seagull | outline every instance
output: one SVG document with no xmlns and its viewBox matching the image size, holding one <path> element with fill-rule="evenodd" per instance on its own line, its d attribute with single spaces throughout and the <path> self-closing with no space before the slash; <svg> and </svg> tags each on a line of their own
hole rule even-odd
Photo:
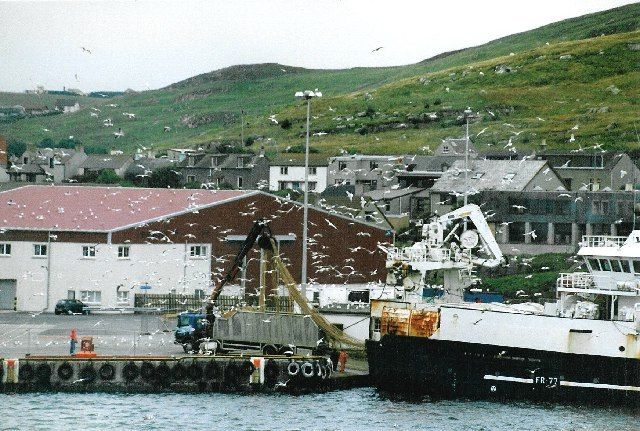
<svg viewBox="0 0 640 431">
<path fill-rule="evenodd" d="M 338 228 L 329 220 L 325 218 L 325 220 L 329 226 L 333 227 L 334 229 L 338 230 Z"/>
<path fill-rule="evenodd" d="M 370 52 L 373 52 L 371 53 L 376 52 L 380 50 L 383 49 L 383 46 L 379 46 L 381 47 L 378 47 L 374 49 Z"/>
<path fill-rule="evenodd" d="M 88 53 L 88 54 L 92 54 L 92 52 L 88 49 L 84 47 L 81 47 L 82 51 Z"/>
<path fill-rule="evenodd" d="M 484 132 L 488 129 L 487 127 L 483 129 L 475 136 L 477 137 L 484 133 L 486 133 Z"/>
</svg>

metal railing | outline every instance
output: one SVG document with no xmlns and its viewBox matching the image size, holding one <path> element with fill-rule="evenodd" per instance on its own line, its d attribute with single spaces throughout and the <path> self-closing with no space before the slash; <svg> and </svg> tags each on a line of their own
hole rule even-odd
<svg viewBox="0 0 640 431">
<path fill-rule="evenodd" d="M 618 236 L 596 235 L 584 235 L 580 245 L 583 247 L 621 247 L 626 242 L 627 238 L 626 236 Z"/>
<path fill-rule="evenodd" d="M 196 311 L 201 310 L 207 298 L 191 294 L 135 294 L 134 303 L 136 308 L 156 308 L 165 311 L 177 312 L 184 311 Z M 276 312 L 291 312 L 293 309 L 293 300 L 288 297 L 279 296 L 265 299 L 265 311 Z M 234 308 L 251 305 L 244 297 L 220 296 L 216 301 L 218 308 L 223 312 Z"/>
<path fill-rule="evenodd" d="M 580 288 L 587 289 L 595 287 L 593 275 L 587 272 L 576 272 L 574 273 L 560 273 L 558 278 L 556 282 L 556 288 L 560 289 L 561 288 Z"/>
<path fill-rule="evenodd" d="M 424 248 L 414 248 L 408 247 L 400 248 L 394 247 L 388 249 L 387 259 L 406 262 L 424 262 L 428 261 L 435 262 L 443 262 L 451 260 L 455 260 L 470 259 L 472 251 L 464 249 L 460 249 L 455 252 L 457 253 L 452 259 L 452 250 L 445 248 L 434 248 L 430 249 Z"/>
</svg>

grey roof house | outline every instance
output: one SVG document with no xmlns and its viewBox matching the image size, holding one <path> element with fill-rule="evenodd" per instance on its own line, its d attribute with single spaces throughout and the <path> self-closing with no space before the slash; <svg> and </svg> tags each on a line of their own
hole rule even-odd
<svg viewBox="0 0 640 431">
<path fill-rule="evenodd" d="M 90 154 L 86 159 L 79 167 L 79 175 L 85 175 L 90 172 L 96 173 L 98 174 L 105 170 L 113 170 L 119 177 L 123 178 L 127 169 L 134 161 L 132 155 L 117 155 L 95 154 Z"/>
</svg>

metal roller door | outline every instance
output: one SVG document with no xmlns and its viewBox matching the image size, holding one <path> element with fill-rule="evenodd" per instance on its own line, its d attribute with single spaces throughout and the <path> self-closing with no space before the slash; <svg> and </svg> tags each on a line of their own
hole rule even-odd
<svg viewBox="0 0 640 431">
<path fill-rule="evenodd" d="M 13 310 L 14 306 L 14 299 L 16 295 L 16 280 L 0 279 L 0 310 Z"/>
</svg>

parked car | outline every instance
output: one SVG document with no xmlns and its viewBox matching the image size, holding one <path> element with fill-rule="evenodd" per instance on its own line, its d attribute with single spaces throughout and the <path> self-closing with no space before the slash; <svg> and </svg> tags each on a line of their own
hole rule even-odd
<svg viewBox="0 0 640 431">
<path fill-rule="evenodd" d="M 88 314 L 89 310 L 85 310 L 85 306 L 83 302 L 75 299 L 64 299 L 57 302 L 54 311 L 56 315 L 61 314 Z"/>
</svg>

